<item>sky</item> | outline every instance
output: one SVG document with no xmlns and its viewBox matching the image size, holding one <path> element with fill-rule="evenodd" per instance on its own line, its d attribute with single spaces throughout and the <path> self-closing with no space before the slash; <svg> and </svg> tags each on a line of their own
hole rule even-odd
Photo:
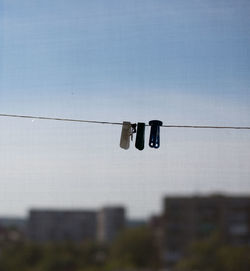
<svg viewBox="0 0 250 271">
<path fill-rule="evenodd" d="M 148 123 L 151 119 L 160 119 L 164 124 L 189 125 L 223 125 L 250 126 L 250 2 L 246 0 L 189 0 L 122 0 L 92 1 L 83 0 L 38 0 L 0 0 L 0 113 L 83 119 L 120 122 L 125 121 Z M 121 127 L 117 126 L 22 119 L 0 118 L 0 215 L 26 215 L 31 208 L 72 208 L 95 209 L 107 205 L 123 205 L 127 207 L 128 216 L 134 218 L 145 218 L 161 212 L 163 198 L 168 195 L 220 193 L 233 194 L 250 194 L 250 132 L 246 130 L 214 130 L 161 128 L 161 147 L 156 150 L 148 147 L 149 128 L 146 129 L 145 149 L 139 152 L 132 141 L 130 149 L 125 151 L 119 147 Z"/>
</svg>

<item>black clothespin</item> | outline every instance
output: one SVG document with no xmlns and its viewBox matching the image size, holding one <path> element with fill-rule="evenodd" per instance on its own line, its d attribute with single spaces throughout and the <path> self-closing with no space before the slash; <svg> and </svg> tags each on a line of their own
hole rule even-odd
<svg viewBox="0 0 250 271">
<path fill-rule="evenodd" d="M 162 126 L 162 121 L 156 120 L 152 120 L 148 122 L 151 127 L 149 143 L 149 146 L 152 148 L 159 148 L 160 144 L 160 126 Z"/>
<path fill-rule="evenodd" d="M 145 133 L 145 123 L 138 123 L 137 126 L 137 130 L 136 139 L 135 146 L 138 150 L 142 150 L 144 149 Z"/>
</svg>

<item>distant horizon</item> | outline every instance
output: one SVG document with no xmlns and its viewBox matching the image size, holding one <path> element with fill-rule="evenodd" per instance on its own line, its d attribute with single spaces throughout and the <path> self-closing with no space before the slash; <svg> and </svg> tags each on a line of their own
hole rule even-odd
<svg viewBox="0 0 250 271">
<path fill-rule="evenodd" d="M 115 205 L 103 205 L 99 207 L 95 208 L 91 208 L 77 207 L 76 208 L 68 207 L 45 206 L 41 207 L 38 206 L 29 208 L 24 215 L 16 215 L 0 214 L 0 220 L 3 219 L 21 219 L 28 218 L 29 212 L 32 211 L 42 211 L 49 212 L 66 211 L 73 212 L 84 211 L 97 212 L 105 208 L 121 207 L 125 209 L 125 213 L 128 220 L 141 220 L 145 221 L 153 217 L 153 216 L 157 216 L 160 215 L 163 210 L 161 209 L 160 211 L 153 213 L 146 217 L 130 217 L 128 214 L 126 205 L 119 204 Z M 179 197 L 181 198 L 208 197 L 235 197 L 250 198 L 250 191 L 247 195 L 247 193 L 210 193 L 188 194 L 175 194 L 167 195 L 162 199 L 162 203 L 166 198 L 175 198 Z"/>
</svg>

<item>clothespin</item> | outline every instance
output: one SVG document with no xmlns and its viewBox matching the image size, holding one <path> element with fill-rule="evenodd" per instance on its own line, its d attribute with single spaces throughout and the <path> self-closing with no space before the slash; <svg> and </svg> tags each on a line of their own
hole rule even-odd
<svg viewBox="0 0 250 271">
<path fill-rule="evenodd" d="M 140 121 L 137 125 L 137 130 L 136 139 L 135 146 L 138 150 L 142 150 L 144 149 L 145 133 L 145 123 L 140 123 Z"/>
<path fill-rule="evenodd" d="M 120 142 L 120 147 L 126 150 L 129 149 L 130 145 L 130 138 L 133 133 L 132 132 L 132 126 L 130 122 L 128 122 L 124 121 L 122 127 Z"/>
<path fill-rule="evenodd" d="M 149 143 L 149 146 L 152 148 L 159 148 L 160 144 L 160 126 L 162 126 L 162 121 L 156 120 L 152 120 L 148 122 L 151 127 Z"/>
</svg>

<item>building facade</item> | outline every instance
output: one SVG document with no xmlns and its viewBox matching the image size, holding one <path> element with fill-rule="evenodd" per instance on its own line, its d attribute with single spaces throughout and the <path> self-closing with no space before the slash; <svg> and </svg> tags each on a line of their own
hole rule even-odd
<svg viewBox="0 0 250 271">
<path fill-rule="evenodd" d="M 29 239 L 35 242 L 60 242 L 65 241 L 78 242 L 82 242 L 88 240 L 96 240 L 97 219 L 97 215 L 95 211 L 75 210 L 31 210 L 28 220 L 28 232 Z"/>
<path fill-rule="evenodd" d="M 98 212 L 97 220 L 98 222 L 97 237 L 98 241 L 103 242 L 109 242 L 113 240 L 117 235 L 118 233 L 124 229 L 126 221 L 125 220 L 125 209 L 122 207 L 105 207 Z"/>
<path fill-rule="evenodd" d="M 180 260 L 185 253 L 185 249 L 193 242 L 209 236 L 212 232 L 218 232 L 223 240 L 230 245 L 250 245 L 250 197 L 211 196 L 177 197 L 165 197 L 163 214 L 159 217 L 153 219 L 151 224 L 154 230 L 158 246 L 160 247 L 161 255 L 164 265 L 170 267 Z"/>
</svg>

